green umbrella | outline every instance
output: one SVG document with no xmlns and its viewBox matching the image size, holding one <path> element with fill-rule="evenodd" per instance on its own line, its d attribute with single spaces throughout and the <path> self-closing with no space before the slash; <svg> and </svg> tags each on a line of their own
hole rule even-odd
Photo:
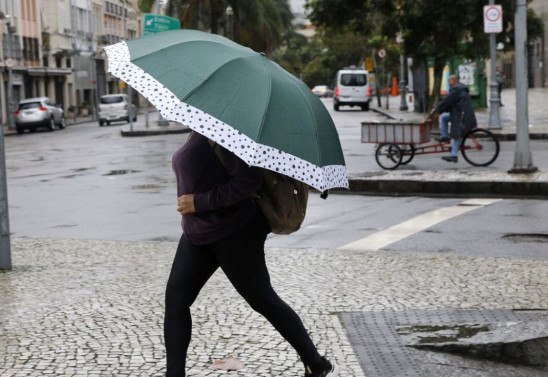
<svg viewBox="0 0 548 377">
<path fill-rule="evenodd" d="M 194 30 L 174 30 L 150 35 L 105 47 L 110 72 L 136 89 L 157 108 L 165 119 L 179 122 L 213 140 L 234 153 L 250 165 L 263 167 L 300 180 L 321 191 L 336 187 L 349 187 L 342 149 L 333 121 L 324 105 L 304 83 L 261 54 L 223 37 Z"/>
</svg>

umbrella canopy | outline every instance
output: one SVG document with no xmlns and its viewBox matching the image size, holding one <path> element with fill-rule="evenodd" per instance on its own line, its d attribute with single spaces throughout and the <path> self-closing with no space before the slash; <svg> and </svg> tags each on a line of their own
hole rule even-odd
<svg viewBox="0 0 548 377">
<path fill-rule="evenodd" d="M 335 187 L 348 187 L 348 183 L 343 153 L 335 126 L 326 108 L 304 83 L 261 54 L 221 36 L 193 30 L 174 30 L 150 35 L 105 47 L 108 58 L 108 68 L 111 73 L 136 89 L 156 107 L 165 119 L 179 122 L 213 140 L 234 153 L 250 165 L 263 167 L 300 180 L 321 191 Z"/>
</svg>

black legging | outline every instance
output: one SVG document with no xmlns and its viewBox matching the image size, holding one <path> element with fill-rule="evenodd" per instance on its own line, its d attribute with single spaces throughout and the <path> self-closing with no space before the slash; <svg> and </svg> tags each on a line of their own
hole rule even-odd
<svg viewBox="0 0 548 377">
<path fill-rule="evenodd" d="M 265 263 L 264 244 L 268 231 L 268 226 L 263 216 L 259 214 L 239 231 L 224 239 L 207 245 L 197 246 L 190 243 L 184 235 L 181 238 L 166 288 L 166 304 L 164 324 L 164 333 L 167 361 L 167 376 L 185 376 L 185 362 L 190 341 L 192 324 L 190 308 L 202 288 L 219 266 L 238 292 L 254 310 L 263 315 L 274 327 L 295 349 L 304 363 L 308 365 L 315 364 L 320 357 L 299 317 L 276 293 L 271 286 L 269 274 Z"/>
</svg>

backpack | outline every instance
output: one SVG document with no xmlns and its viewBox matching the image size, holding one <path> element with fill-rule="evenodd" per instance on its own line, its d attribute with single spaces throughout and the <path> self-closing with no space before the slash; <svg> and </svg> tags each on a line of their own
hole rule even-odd
<svg viewBox="0 0 548 377">
<path fill-rule="evenodd" d="M 261 186 L 257 193 L 255 199 L 258 206 L 270 225 L 272 232 L 276 234 L 290 234 L 298 230 L 305 218 L 308 198 L 309 188 L 307 184 L 287 176 L 265 169 L 261 169 L 263 177 Z M 219 161 L 224 165 L 222 154 L 216 143 L 211 144 Z"/>
<path fill-rule="evenodd" d="M 266 169 L 262 169 L 263 177 L 262 187 L 258 190 L 256 201 L 260 209 L 270 224 L 273 233 L 278 234 L 291 234 L 299 229 L 305 217 L 309 190 L 309 186 L 302 182 L 275 172 Z"/>
</svg>

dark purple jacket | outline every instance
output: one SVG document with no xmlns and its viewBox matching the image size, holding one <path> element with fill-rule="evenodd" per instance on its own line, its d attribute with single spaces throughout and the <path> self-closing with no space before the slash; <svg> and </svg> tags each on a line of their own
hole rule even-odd
<svg viewBox="0 0 548 377">
<path fill-rule="evenodd" d="M 261 184 L 261 171 L 257 168 L 250 167 L 234 154 L 219 146 L 223 157 L 223 163 L 217 157 L 213 148 L 209 143 L 207 138 L 193 131 L 186 143 L 173 155 L 172 164 L 177 180 L 177 196 L 194 193 L 194 205 L 196 210 L 194 214 L 183 215 L 182 224 L 185 235 L 193 244 L 200 245 L 210 243 L 224 238 L 238 230 L 250 220 L 256 213 L 258 209 L 252 198 Z"/>
</svg>

